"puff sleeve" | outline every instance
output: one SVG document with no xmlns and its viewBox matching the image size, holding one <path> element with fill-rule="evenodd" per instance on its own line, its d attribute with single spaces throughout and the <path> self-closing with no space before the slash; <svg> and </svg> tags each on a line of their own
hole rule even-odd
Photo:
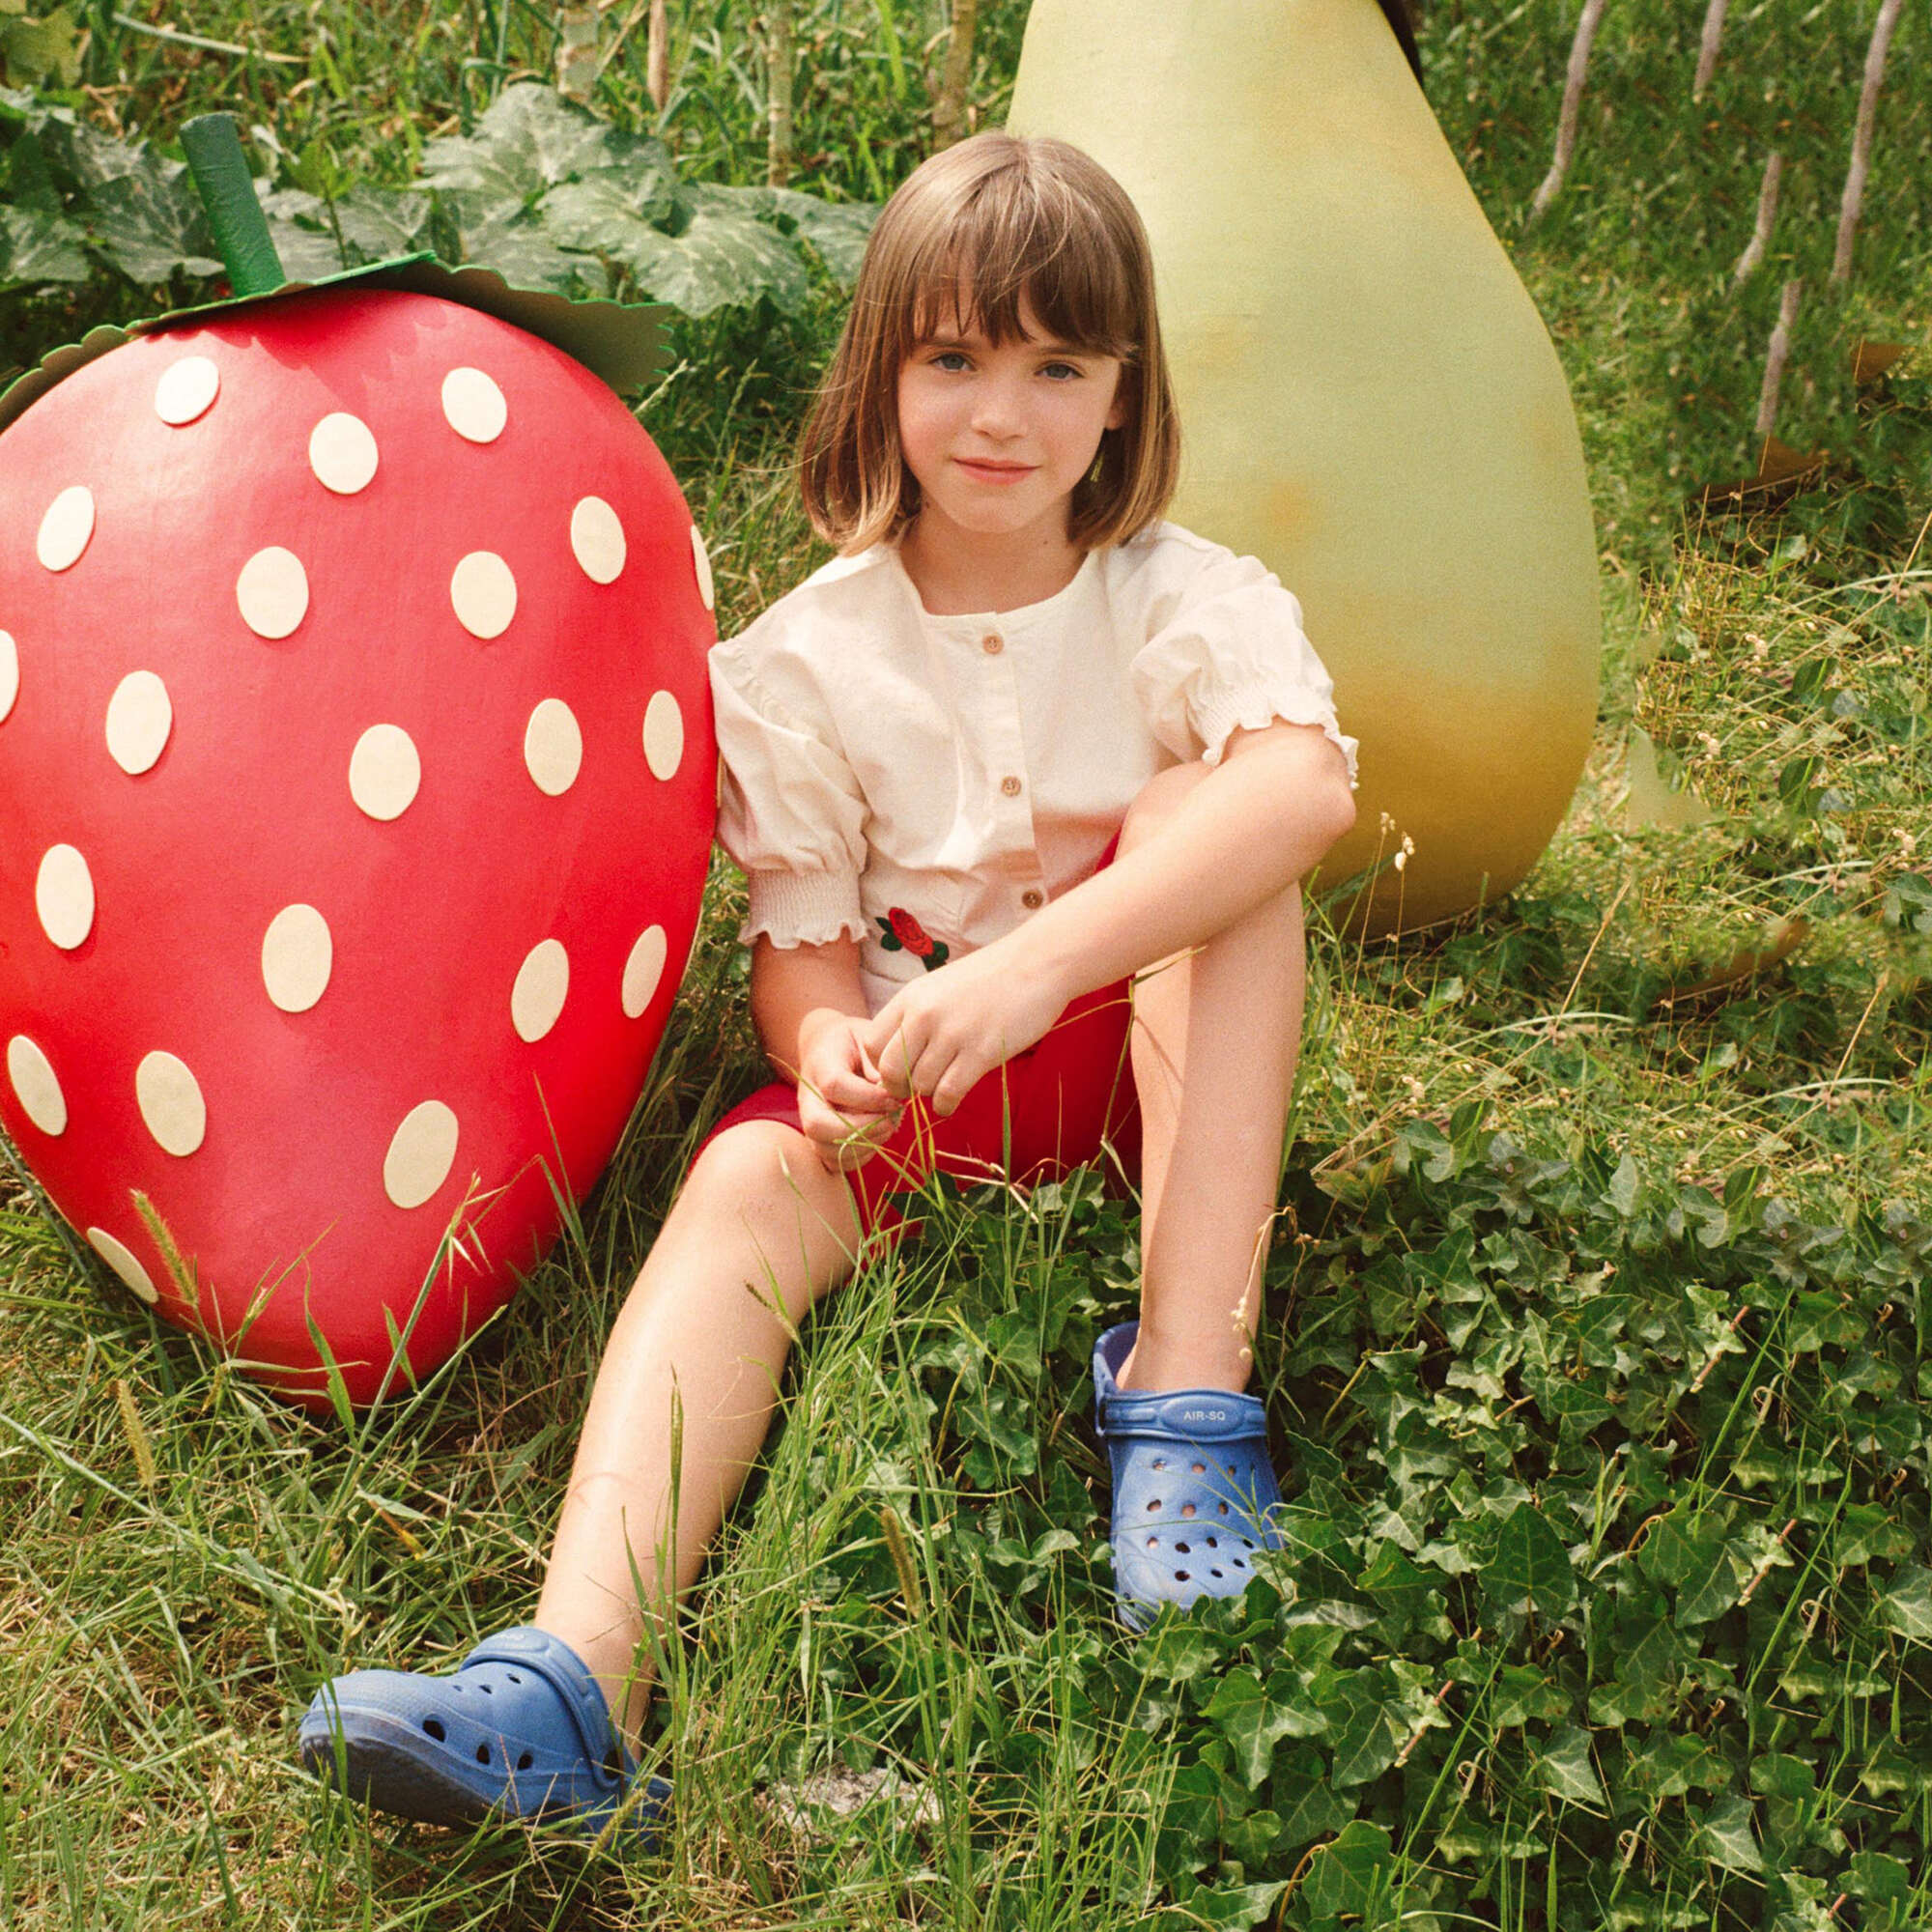
<svg viewBox="0 0 1932 1932">
<path fill-rule="evenodd" d="M 721 761 L 718 840 L 748 876 L 749 914 L 738 934 L 745 943 L 761 934 L 782 949 L 866 935 L 858 885 L 867 858 L 867 806 L 855 775 L 836 746 L 829 723 L 780 703 L 760 683 L 741 639 L 715 646 L 708 660 Z"/>
<path fill-rule="evenodd" d="M 1131 669 L 1134 693 L 1153 736 L 1179 758 L 1217 764 L 1232 731 L 1282 723 L 1318 725 L 1347 757 L 1351 787 L 1355 784 L 1357 742 L 1340 731 L 1329 674 L 1303 632 L 1300 603 L 1260 560 L 1195 539 L 1172 546 L 1150 575 L 1146 643 L 1135 655 Z"/>
</svg>

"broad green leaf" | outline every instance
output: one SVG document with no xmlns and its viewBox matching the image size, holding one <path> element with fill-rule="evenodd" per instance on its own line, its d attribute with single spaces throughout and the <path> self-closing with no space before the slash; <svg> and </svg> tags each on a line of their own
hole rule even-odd
<svg viewBox="0 0 1932 1932">
<path fill-rule="evenodd" d="M 668 193 L 659 196 L 655 179 L 635 183 L 605 172 L 581 182 L 566 183 L 552 190 L 542 201 L 539 217 L 545 230 L 559 245 L 621 263 L 641 280 L 657 270 L 670 242 L 659 225 L 671 214 L 672 202 Z"/>
<path fill-rule="evenodd" d="M 1186 1912 L 1188 1924 L 1211 1928 L 1216 1932 L 1245 1932 L 1268 1918 L 1289 1881 L 1285 1879 L 1262 1883 L 1219 1886 L 1211 1889 L 1197 1889 L 1176 1899 Z"/>
<path fill-rule="evenodd" d="M 92 251 L 128 279 L 147 288 L 166 282 L 178 271 L 203 278 L 222 272 L 210 231 L 184 164 L 167 161 L 149 152 L 133 172 L 99 184 L 86 198 L 85 209 Z"/>
<path fill-rule="evenodd" d="M 1904 1902 L 1911 1889 L 1911 1870 L 1902 1861 L 1881 1852 L 1865 1851 L 1852 1857 L 1847 1871 L 1847 1889 L 1853 1895 L 1876 1904 Z"/>
<path fill-rule="evenodd" d="M 1301 1892 L 1311 1910 L 1321 1917 L 1367 1916 L 1387 1891 L 1393 1869 L 1390 1833 L 1381 1826 L 1356 1819 L 1311 1858 Z"/>
<path fill-rule="evenodd" d="M 1338 1788 L 1366 1782 L 1390 1767 L 1406 1742 L 1408 1728 L 1402 1721 L 1400 1698 L 1389 1696 L 1378 1672 L 1362 1669 L 1343 1677 L 1323 1706 L 1331 1725 L 1333 1779 Z"/>
<path fill-rule="evenodd" d="M 1136 1659 L 1149 1681 L 1171 1685 L 1186 1683 L 1217 1664 L 1225 1650 L 1196 1619 L 1179 1619 L 1167 1622 L 1141 1646 Z"/>
<path fill-rule="evenodd" d="M 1887 1627 L 1913 1641 L 1932 1643 L 1932 1571 L 1920 1566 L 1905 1566 L 1895 1573 L 1889 1586 L 1878 1599 L 1881 1616 Z"/>
<path fill-rule="evenodd" d="M 1504 1521 L 1493 1554 L 1482 1570 L 1483 1585 L 1492 1597 L 1505 1604 L 1528 1599 L 1538 1610 L 1548 1615 L 1569 1608 L 1576 1597 L 1576 1576 L 1562 1542 L 1542 1513 L 1529 1503 L 1520 1503 Z"/>
<path fill-rule="evenodd" d="M 1808 1797 L 1816 1787 L 1816 1769 L 1804 1759 L 1785 1753 L 1769 1753 L 1755 1758 L 1749 1767 L 1750 1788 L 1761 1795 L 1796 1801 Z"/>
<path fill-rule="evenodd" d="M 596 259 L 559 248 L 539 223 L 515 210 L 473 220 L 462 220 L 461 244 L 465 260 L 497 270 L 511 285 L 551 289 L 566 295 L 606 294 L 606 272 Z M 468 207 L 473 213 L 473 199 Z"/>
<path fill-rule="evenodd" d="M 41 209 L 0 206 L 0 290 L 86 282 L 95 270 L 82 250 L 83 233 L 61 215 Z"/>
<path fill-rule="evenodd" d="M 355 265 L 345 259 L 328 223 L 327 203 L 298 188 L 263 193 L 259 181 L 256 187 L 275 248 L 286 275 L 292 280 L 318 280 Z"/>
<path fill-rule="evenodd" d="M 634 270 L 641 293 L 698 318 L 728 304 L 749 304 L 767 295 L 781 311 L 793 312 L 804 303 L 809 284 L 804 265 L 791 242 L 740 206 L 730 191 L 702 185 L 680 189 L 680 230 L 666 238 L 656 261 Z"/>
<path fill-rule="evenodd" d="M 1719 1798 L 1711 1806 L 1693 1838 L 1696 1849 L 1713 1862 L 1725 1870 L 1747 1873 L 1761 1872 L 1765 1868 L 1753 1827 L 1752 1807 L 1748 1800 L 1734 1792 Z"/>
<path fill-rule="evenodd" d="M 60 7 L 41 17 L 27 17 L 11 7 L 14 17 L 0 22 L 0 59 L 4 59 L 6 76 L 11 84 L 52 82 L 63 88 L 75 88 L 80 82 L 81 65 L 75 26 L 68 8 Z"/>
<path fill-rule="evenodd" d="M 1269 1798 L 1281 1820 L 1281 1844 L 1291 1851 L 1339 1830 L 1354 1815 L 1354 1806 L 1337 1793 L 1320 1751 L 1302 1744 L 1277 1755 Z"/>
<path fill-rule="evenodd" d="M 1589 1735 L 1574 1724 L 1555 1734 L 1535 1759 L 1535 1776 L 1542 1788 L 1560 1799 L 1596 1809 L 1604 1808 L 1607 1801 L 1593 1762 Z"/>
<path fill-rule="evenodd" d="M 1236 1768 L 1250 1790 L 1259 1793 L 1265 1781 L 1276 1743 L 1299 1727 L 1299 1716 L 1291 1705 L 1275 1700 L 1253 1670 L 1243 1667 L 1227 1673 L 1205 1707 L 1205 1713 L 1234 1750 Z"/>
<path fill-rule="evenodd" d="M 661 144 L 618 130 L 543 84 L 526 80 L 505 88 L 468 136 L 443 136 L 425 144 L 421 164 L 422 179 L 438 190 L 476 192 L 507 213 L 566 180 L 610 167 L 649 166 Z"/>
</svg>

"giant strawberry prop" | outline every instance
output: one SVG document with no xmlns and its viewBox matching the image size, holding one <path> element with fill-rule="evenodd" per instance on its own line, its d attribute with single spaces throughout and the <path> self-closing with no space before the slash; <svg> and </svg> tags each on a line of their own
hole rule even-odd
<svg viewBox="0 0 1932 1932">
<path fill-rule="evenodd" d="M 664 460 L 605 382 L 504 310 L 573 342 L 619 343 L 625 323 L 417 258 L 290 293 L 242 172 L 210 201 L 239 299 L 59 355 L 1 407 L 0 592 L 0 1122 L 57 1208 L 122 1280 L 173 1322 L 197 1326 L 288 1390 L 317 1398 L 332 1358 L 353 1401 L 433 1368 L 505 1299 L 606 1162 L 640 1088 L 693 938 L 713 819 L 716 767 L 705 674 L 712 594 L 702 544 Z"/>
</svg>

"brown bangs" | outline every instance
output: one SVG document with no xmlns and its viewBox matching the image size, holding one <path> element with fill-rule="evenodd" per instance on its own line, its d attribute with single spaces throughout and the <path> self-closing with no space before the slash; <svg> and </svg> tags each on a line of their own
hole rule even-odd
<svg viewBox="0 0 1932 1932">
<path fill-rule="evenodd" d="M 919 487 L 904 467 L 897 437 L 896 391 L 899 369 L 923 340 L 978 328 L 998 346 L 1026 338 L 1022 310 L 1046 336 L 1075 350 L 1120 358 L 1126 421 L 1104 435 L 1094 474 L 1074 490 L 1068 534 L 1086 549 L 1125 540 L 1158 519 L 1173 492 L 1179 469 L 1179 433 L 1155 310 L 1152 268 L 1144 230 L 1127 195 L 1097 162 L 1066 143 L 991 131 L 942 152 L 919 167 L 883 210 L 867 247 L 849 318 L 802 436 L 799 470 L 804 502 L 816 531 L 846 554 L 899 537 L 919 511 Z"/>
</svg>

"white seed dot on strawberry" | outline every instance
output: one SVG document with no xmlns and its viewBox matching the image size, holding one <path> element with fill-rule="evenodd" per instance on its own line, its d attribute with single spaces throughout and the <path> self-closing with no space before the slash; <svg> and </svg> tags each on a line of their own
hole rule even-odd
<svg viewBox="0 0 1932 1932">
<path fill-rule="evenodd" d="M 582 756 L 582 731 L 571 709 L 561 699 L 546 698 L 534 708 L 527 723 L 525 741 L 525 761 L 532 781 L 547 796 L 557 797 L 568 791 L 580 773 Z"/>
<path fill-rule="evenodd" d="M 611 584 L 621 575 L 627 558 L 627 543 L 623 526 L 614 510 L 606 500 L 593 495 L 580 499 L 571 512 L 570 538 L 574 555 L 586 576 L 599 584 Z"/>
<path fill-rule="evenodd" d="M 429 1201 L 443 1184 L 453 1164 L 460 1129 L 455 1113 L 441 1101 L 428 1100 L 412 1109 L 397 1128 L 384 1162 L 384 1185 L 389 1199 L 399 1208 L 412 1210 Z"/>
<path fill-rule="evenodd" d="M 286 1013 L 301 1013 L 315 1007 L 326 990 L 332 971 L 332 934 L 325 917 L 313 906 L 296 902 L 278 912 L 265 932 L 262 952 L 262 974 L 270 1002 Z"/>
<path fill-rule="evenodd" d="M 84 1237 L 111 1269 L 142 1301 L 151 1305 L 158 1301 L 158 1293 L 149 1273 L 136 1256 L 116 1237 L 99 1227 L 89 1227 Z"/>
<path fill-rule="evenodd" d="M 16 1035 L 9 1041 L 6 1055 L 9 1078 L 20 1105 L 34 1126 L 50 1137 L 58 1137 L 67 1129 L 69 1115 L 65 1095 L 55 1072 L 43 1050 L 27 1036 Z"/>
<path fill-rule="evenodd" d="M 382 822 L 395 819 L 413 802 L 421 781 L 421 766 L 416 748 L 407 732 L 394 724 L 382 724 L 370 727 L 360 735 L 352 754 L 349 775 L 350 791 L 355 804 L 369 816 Z"/>
<path fill-rule="evenodd" d="M 195 421 L 211 408 L 219 393 L 220 376 L 216 363 L 203 355 L 187 355 L 170 364 L 160 375 L 155 392 L 155 410 L 161 421 L 171 426 L 185 426 Z"/>
<path fill-rule="evenodd" d="M 172 703 L 162 679 L 153 671 L 139 670 L 125 676 L 110 699 L 105 722 L 106 743 L 115 762 L 131 777 L 151 771 L 166 746 L 172 727 Z"/>
<path fill-rule="evenodd" d="M 645 712 L 642 736 L 646 762 L 653 775 L 661 781 L 668 781 L 674 778 L 682 762 L 685 740 L 683 717 L 675 696 L 669 691 L 660 690 L 651 698 Z"/>
<path fill-rule="evenodd" d="M 637 1019 L 643 1014 L 658 989 L 667 959 L 667 936 L 662 926 L 654 924 L 645 929 L 633 946 L 624 968 L 621 994 L 623 1011 L 628 1018 Z"/>
<path fill-rule="evenodd" d="M 515 1031 L 526 1043 L 536 1043 L 548 1035 L 560 1015 L 568 993 L 570 967 L 567 952 L 561 942 L 554 938 L 541 942 L 526 957 L 516 977 L 511 995 L 511 1014 Z"/>
<path fill-rule="evenodd" d="M 36 906 L 43 928 L 54 945 L 71 952 L 84 943 L 92 929 L 96 911 L 95 888 L 86 860 L 75 847 L 65 843 L 51 846 L 42 860 L 36 881 Z"/>
<path fill-rule="evenodd" d="M 359 493 L 374 477 L 380 461 L 375 436 L 361 419 L 347 412 L 333 412 L 320 419 L 311 434 L 308 452 L 311 469 L 325 487 L 336 495 L 351 496 Z"/>
<path fill-rule="evenodd" d="M 197 1151 L 206 1137 L 207 1116 L 205 1101 L 195 1075 L 180 1058 L 162 1050 L 146 1054 L 137 1067 L 135 1082 L 137 1102 L 144 1122 L 156 1144 L 171 1154 L 184 1158 Z"/>
<path fill-rule="evenodd" d="M 700 599 L 706 611 L 715 610 L 715 588 L 712 570 L 707 550 L 700 532 L 694 523 L 691 531 L 694 563 Z"/>
<path fill-rule="evenodd" d="M 279 640 L 293 635 L 306 613 L 310 597 L 306 572 L 298 557 L 283 547 L 270 546 L 256 553 L 244 564 L 237 580 L 237 601 L 242 616 L 250 629 L 265 639 Z"/>
<path fill-rule="evenodd" d="M 507 421 L 507 402 L 498 384 L 484 372 L 469 366 L 449 370 L 441 385 L 441 402 L 444 415 L 450 426 L 466 440 L 478 444 L 492 443 L 502 433 Z"/>
<path fill-rule="evenodd" d="M 0 723 L 4 723 L 11 713 L 18 695 L 19 677 L 17 649 L 14 639 L 10 633 L 0 629 Z"/>
<path fill-rule="evenodd" d="M 451 606 L 464 628 L 482 641 L 490 641 L 501 636 L 514 618 L 517 606 L 517 588 L 513 573 L 502 557 L 492 552 L 472 552 L 462 558 L 453 572 L 450 586 Z"/>
<path fill-rule="evenodd" d="M 78 560 L 86 549 L 95 529 L 96 512 L 94 497 L 86 487 L 77 485 L 60 491 L 44 513 L 38 532 L 36 552 L 40 563 L 50 572 L 64 572 Z"/>
</svg>

